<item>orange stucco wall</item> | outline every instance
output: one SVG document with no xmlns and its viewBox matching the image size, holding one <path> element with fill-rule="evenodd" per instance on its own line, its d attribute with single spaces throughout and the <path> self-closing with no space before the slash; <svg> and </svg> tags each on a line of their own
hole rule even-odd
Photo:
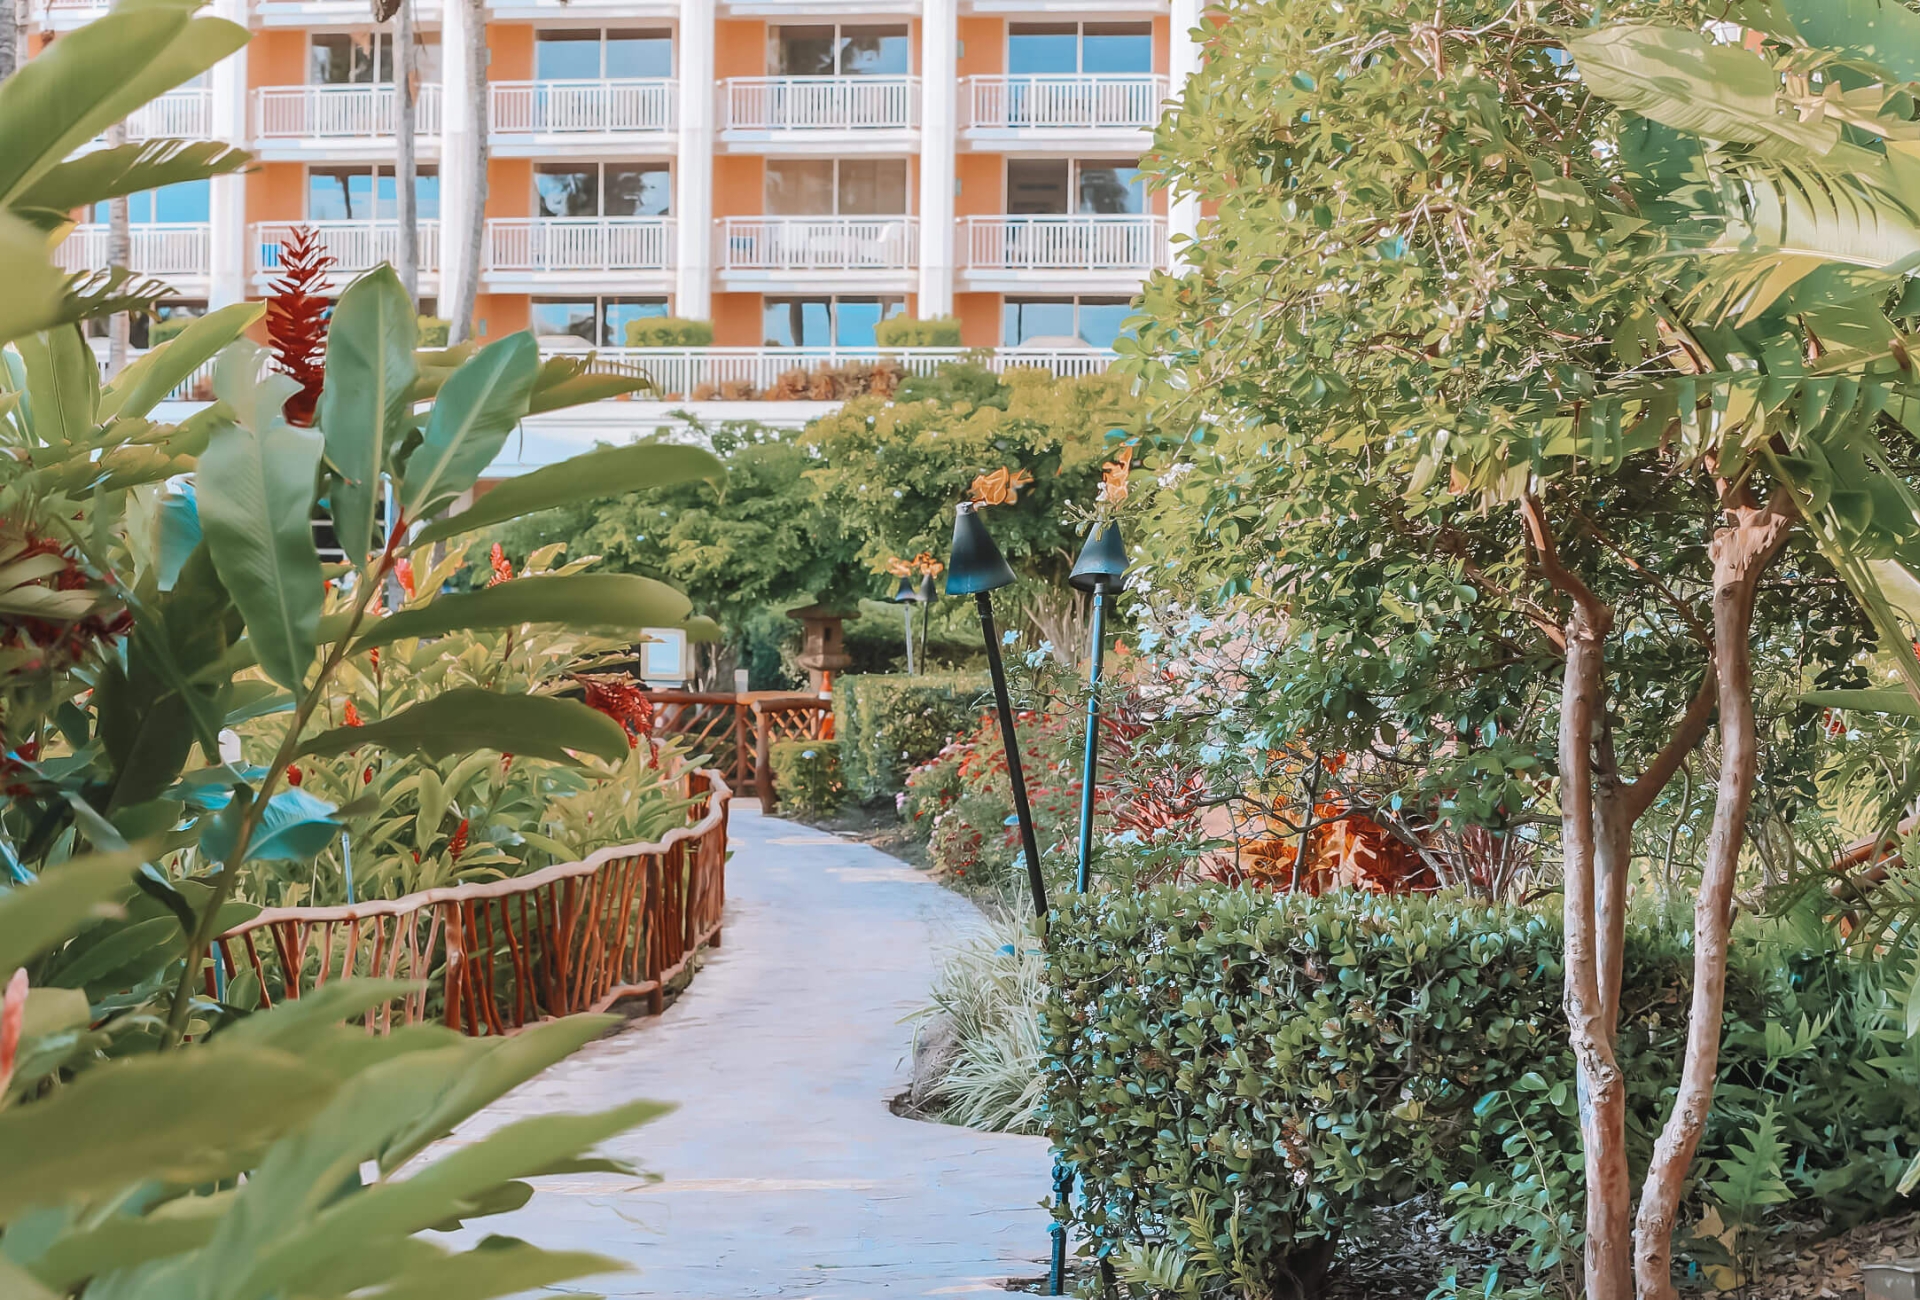
<svg viewBox="0 0 1920 1300">
<path fill-rule="evenodd" d="M 476 333 L 484 340 L 494 340 L 527 328 L 529 319 L 528 298 L 523 295 L 481 294 L 476 297 L 475 315 Z"/>
<path fill-rule="evenodd" d="M 488 27 L 489 61 L 489 79 L 502 81 L 531 80 L 534 75 L 534 27 L 529 24 L 494 24 Z"/>
<path fill-rule="evenodd" d="M 768 44 L 767 23 L 759 20 L 718 20 L 715 25 L 715 78 L 758 76 L 768 74 Z"/>
<path fill-rule="evenodd" d="M 303 85 L 307 78 L 307 33 L 295 30 L 263 30 L 255 32 L 247 48 L 247 71 L 250 87 Z"/>
<path fill-rule="evenodd" d="M 713 296 L 713 309 L 714 341 L 717 346 L 758 346 L 763 342 L 761 296 L 757 294 L 731 293 L 718 293 Z"/>
<path fill-rule="evenodd" d="M 722 155 L 714 158 L 714 181 L 713 212 L 715 217 L 757 215 L 764 211 L 764 158 L 756 155 Z"/>
<path fill-rule="evenodd" d="M 306 217 L 305 168 L 298 163 L 265 163 L 259 165 L 246 175 L 247 214 L 249 222 L 297 221 Z"/>
<path fill-rule="evenodd" d="M 533 160 L 518 158 L 490 158 L 488 170 L 488 195 L 486 212 L 489 217 L 528 217 L 532 215 L 532 176 Z"/>
<path fill-rule="evenodd" d="M 955 296 L 956 313 L 961 321 L 963 345 L 967 347 L 997 347 L 1001 342 L 1001 296 L 996 294 L 974 293 L 960 293 Z"/>
<path fill-rule="evenodd" d="M 956 178 L 959 184 L 955 200 L 956 216 L 997 214 L 1004 210 L 1003 199 L 1005 165 L 1003 156 L 998 154 L 963 153 L 956 155 Z"/>
<path fill-rule="evenodd" d="M 1165 16 L 1158 16 L 1153 19 L 1153 69 L 1157 74 L 1165 75 L 1169 72 L 1170 38 L 1170 19 Z"/>
<path fill-rule="evenodd" d="M 1005 22 L 998 18 L 964 17 L 958 20 L 958 38 L 963 49 L 956 68 L 960 77 L 998 74 L 1004 70 Z"/>
</svg>

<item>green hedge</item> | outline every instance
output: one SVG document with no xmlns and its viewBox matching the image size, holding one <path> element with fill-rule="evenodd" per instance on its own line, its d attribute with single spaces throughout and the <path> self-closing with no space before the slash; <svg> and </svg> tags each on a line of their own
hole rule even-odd
<svg viewBox="0 0 1920 1300">
<path fill-rule="evenodd" d="M 982 674 L 929 674 L 917 675 L 869 674 L 839 676 L 835 682 L 835 735 L 841 747 L 841 763 L 850 795 L 863 803 L 900 792 L 908 769 L 933 757 L 955 735 L 972 728 L 989 685 Z"/>
<path fill-rule="evenodd" d="M 921 319 L 904 316 L 896 316 L 877 323 L 875 332 L 877 345 L 884 348 L 909 347 L 957 348 L 961 345 L 962 337 L 961 325 L 957 317 L 949 316 Z"/>
<path fill-rule="evenodd" d="M 1494 909 L 1451 898 L 1303 897 L 1212 887 L 1071 899 L 1050 932 L 1045 1077 L 1049 1133 L 1083 1174 L 1076 1233 L 1132 1270 L 1181 1271 L 1204 1290 L 1288 1293 L 1323 1267 L 1336 1237 L 1365 1235 L 1372 1207 L 1440 1189 L 1457 1228 L 1513 1238 L 1522 1263 L 1535 1274 L 1577 1264 L 1581 1199 L 1574 1073 L 1561 1004 L 1561 936 L 1556 919 L 1521 909 Z M 1787 1192 L 1839 1222 L 1883 1212 L 1920 1136 L 1920 1051 L 1901 1029 L 1900 972 L 1830 951 L 1810 952 L 1748 938 L 1731 971 L 1719 1097 L 1696 1171 L 1710 1176 L 1708 1196 L 1726 1197 L 1728 1165 L 1764 1156 Z M 1618 1053 L 1629 1084 L 1630 1149 L 1639 1170 L 1667 1108 L 1683 1035 L 1690 957 L 1681 938 L 1644 931 L 1630 940 Z M 1769 1204 L 1721 1206 L 1726 1223 L 1757 1221 Z M 1694 1256 L 1710 1264 L 1723 1243 L 1693 1242 Z"/>
<path fill-rule="evenodd" d="M 704 347 L 712 344 L 714 336 L 713 324 L 707 321 L 670 317 L 645 317 L 628 321 L 625 328 L 625 344 L 630 347 Z"/>
<path fill-rule="evenodd" d="M 787 740 L 773 743 L 768 750 L 778 811 L 793 813 L 804 818 L 827 817 L 840 808 L 845 792 L 837 741 Z"/>
</svg>

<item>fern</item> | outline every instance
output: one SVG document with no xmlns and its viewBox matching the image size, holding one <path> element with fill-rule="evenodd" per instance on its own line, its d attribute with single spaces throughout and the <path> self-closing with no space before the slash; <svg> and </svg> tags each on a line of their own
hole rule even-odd
<svg viewBox="0 0 1920 1300">
<path fill-rule="evenodd" d="M 1789 1154 L 1781 1136 L 1781 1126 L 1774 1108 L 1770 1106 L 1743 1136 L 1745 1140 L 1730 1147 L 1731 1154 L 1714 1162 L 1720 1177 L 1707 1185 L 1714 1200 L 1735 1223 L 1753 1223 L 1765 1208 L 1786 1203 L 1793 1199 L 1782 1174 Z"/>
</svg>

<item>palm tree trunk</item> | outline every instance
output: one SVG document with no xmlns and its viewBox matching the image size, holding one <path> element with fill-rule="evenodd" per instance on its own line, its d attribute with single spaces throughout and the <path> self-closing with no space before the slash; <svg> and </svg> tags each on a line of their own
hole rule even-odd
<svg viewBox="0 0 1920 1300">
<path fill-rule="evenodd" d="M 0 0 L 0 81 L 4 79 L 14 71 L 22 60 L 22 49 L 23 43 L 18 0 Z"/>
<path fill-rule="evenodd" d="M 462 273 L 456 278 L 456 297 L 446 314 L 450 322 L 449 343 L 456 343 L 471 337 L 481 264 L 487 190 L 489 143 L 486 16 L 485 0 L 455 0 L 468 7 L 467 38 L 469 42 L 466 85 L 462 88 L 467 97 L 472 126 L 470 148 L 472 194 L 462 206 L 468 218 L 462 230 L 447 232 L 459 240 L 459 248 L 442 248 L 443 267 L 458 256 Z"/>
<path fill-rule="evenodd" d="M 397 273 L 417 312 L 419 301 L 419 237 L 416 186 L 417 182 L 416 132 L 417 128 L 417 84 L 415 62 L 415 35 L 412 9 L 409 0 L 400 0 L 394 18 L 394 71 L 396 106 L 396 176 L 398 228 Z"/>
<path fill-rule="evenodd" d="M 126 195 L 109 200 L 107 259 L 110 268 L 123 271 L 131 265 L 130 205 Z M 129 360 L 131 313 L 119 312 L 109 317 L 108 350 L 106 378 L 111 379 L 119 374 Z M 128 141 L 125 123 L 120 122 L 108 128 L 105 139 L 108 148 L 120 147 Z"/>
</svg>

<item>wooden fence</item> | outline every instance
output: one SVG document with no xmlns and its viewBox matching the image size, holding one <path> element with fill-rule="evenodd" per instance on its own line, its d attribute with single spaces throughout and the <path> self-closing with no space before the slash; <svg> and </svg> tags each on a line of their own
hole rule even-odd
<svg viewBox="0 0 1920 1300">
<path fill-rule="evenodd" d="M 654 707 L 655 734 L 684 737 L 694 755 L 707 754 L 712 765 L 726 775 L 734 790 L 760 798 L 764 811 L 772 811 L 776 801 L 769 761 L 770 744 L 787 739 L 822 740 L 833 739 L 832 700 L 818 695 L 777 692 L 724 693 L 659 690 L 648 692 Z"/>
<path fill-rule="evenodd" d="M 237 982 L 257 981 L 259 1005 L 270 1006 L 349 975 L 418 981 L 420 988 L 367 1014 L 368 1029 L 384 1033 L 399 1024 L 437 1020 L 469 1034 L 504 1034 L 546 1017 L 605 1010 L 620 999 L 647 996 L 655 1013 L 662 1009 L 667 986 L 702 946 L 719 947 L 724 908 L 729 786 L 720 772 L 704 770 L 688 774 L 698 822 L 671 831 L 658 843 L 616 846 L 518 878 L 423 891 L 397 899 L 342 906 L 267 909 L 218 937 L 215 947 L 230 997 Z M 211 995 L 216 972 L 206 973 Z"/>
</svg>

